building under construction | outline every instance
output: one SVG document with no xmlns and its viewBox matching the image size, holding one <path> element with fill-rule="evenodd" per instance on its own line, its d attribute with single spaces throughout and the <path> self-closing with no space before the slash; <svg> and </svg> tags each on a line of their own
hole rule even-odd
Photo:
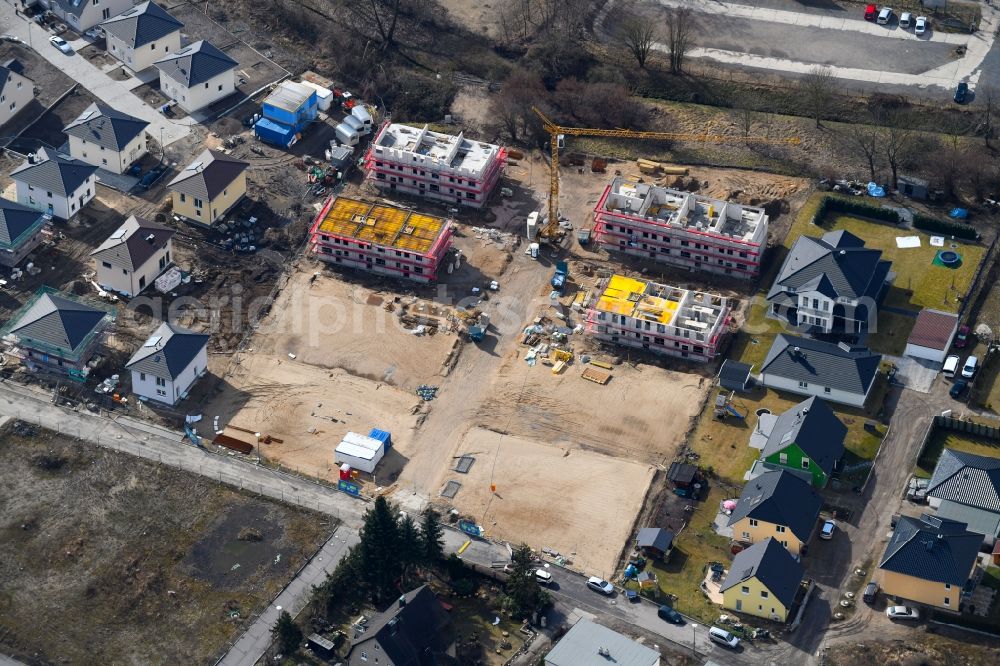
<svg viewBox="0 0 1000 666">
<path fill-rule="evenodd" d="M 745 278 L 756 278 L 759 274 L 767 239 L 768 217 L 763 209 L 706 197 L 687 192 L 640 183 L 629 182 L 619 175 L 607 187 L 596 208 L 594 233 L 596 240 L 606 248 L 696 270 Z"/>
<path fill-rule="evenodd" d="M 423 282 L 436 281 L 438 268 L 451 243 L 452 224 L 445 219 L 421 214 L 399 208 L 342 197 L 331 197 L 318 215 L 310 231 L 312 250 L 318 258 L 336 265 Z"/>
<path fill-rule="evenodd" d="M 369 179 L 378 187 L 388 191 L 425 197 L 450 203 L 456 206 L 484 207 L 501 174 L 507 158 L 506 150 L 502 146 L 466 139 L 463 134 L 451 135 L 430 131 L 426 125 L 422 128 L 387 122 L 381 127 L 366 156 L 365 163 Z"/>
<path fill-rule="evenodd" d="M 717 295 L 632 279 L 621 275 L 614 275 L 601 284 L 600 294 L 587 313 L 586 331 L 598 339 L 620 345 L 635 347 L 705 363 L 715 357 L 729 321 L 730 305 L 727 298 Z"/>
</svg>

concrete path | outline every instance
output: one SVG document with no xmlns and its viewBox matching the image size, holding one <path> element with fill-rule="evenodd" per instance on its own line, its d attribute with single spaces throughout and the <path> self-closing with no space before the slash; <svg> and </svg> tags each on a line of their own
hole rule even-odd
<svg viewBox="0 0 1000 666">
<path fill-rule="evenodd" d="M 1 654 L 0 655 L 0 666 L 24 666 L 23 663 L 11 657 Z"/>
<path fill-rule="evenodd" d="M 983 62 L 993 46 L 997 27 L 1000 23 L 1000 12 L 988 5 L 982 5 L 982 20 L 979 31 L 973 35 L 958 35 L 933 32 L 928 36 L 919 38 L 903 30 L 886 28 L 872 23 L 843 18 L 754 7 L 712 0 L 656 0 L 658 4 L 669 7 L 687 6 L 698 12 L 745 20 L 749 18 L 783 24 L 855 32 L 871 33 L 881 39 L 889 38 L 936 42 L 967 46 L 966 54 L 962 58 L 916 74 L 837 66 L 825 66 L 834 78 L 880 85 L 902 85 L 923 88 L 934 86 L 950 90 L 963 80 L 975 87 L 983 73 Z M 688 53 L 688 57 L 711 60 L 727 64 L 776 71 L 788 74 L 807 74 L 817 63 L 806 62 L 721 49 L 698 47 Z M 655 44 L 656 50 L 667 51 L 665 44 Z"/>
<path fill-rule="evenodd" d="M 246 666 L 256 663 L 269 647 L 271 643 L 271 632 L 281 611 L 286 610 L 294 617 L 305 607 L 311 595 L 313 586 L 317 586 L 323 583 L 329 574 L 333 572 L 350 547 L 358 543 L 358 535 L 355 529 L 340 527 L 316 555 L 285 588 L 218 662 L 219 666 Z"/>
<path fill-rule="evenodd" d="M 151 136 L 169 145 L 187 136 L 191 131 L 189 126 L 197 123 L 193 118 L 171 119 L 165 117 L 130 91 L 130 81 L 116 81 L 76 52 L 66 55 L 48 43 L 51 34 L 34 22 L 16 14 L 13 6 L 7 2 L 0 2 L 0 25 L 4 26 L 2 30 L 29 45 L 41 56 L 92 93 L 98 99 L 117 110 L 148 121 L 150 125 L 147 130 Z"/>
</svg>

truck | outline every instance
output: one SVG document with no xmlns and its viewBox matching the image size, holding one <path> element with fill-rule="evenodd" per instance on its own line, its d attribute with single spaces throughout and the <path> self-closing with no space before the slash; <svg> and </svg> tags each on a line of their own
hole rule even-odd
<svg viewBox="0 0 1000 666">
<path fill-rule="evenodd" d="M 482 341 L 484 338 L 489 325 L 489 315 L 486 313 L 481 313 L 477 319 L 475 324 L 469 326 L 468 331 L 468 335 L 470 340 L 477 343 Z"/>
<path fill-rule="evenodd" d="M 560 293 L 563 291 L 568 273 L 568 267 L 566 261 L 557 262 L 555 271 L 551 279 L 550 283 L 553 288 Z"/>
</svg>

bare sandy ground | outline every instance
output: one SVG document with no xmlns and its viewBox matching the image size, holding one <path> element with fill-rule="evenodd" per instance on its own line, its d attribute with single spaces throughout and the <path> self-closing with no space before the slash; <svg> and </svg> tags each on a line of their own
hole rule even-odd
<svg viewBox="0 0 1000 666">
<path fill-rule="evenodd" d="M 639 510 L 654 473 L 653 467 L 592 452 L 547 444 L 540 441 L 473 428 L 465 436 L 457 453 L 474 455 L 476 460 L 468 474 L 453 473 L 448 477 L 463 484 L 455 499 L 456 508 L 478 520 L 491 538 L 507 539 L 515 543 L 524 541 L 536 549 L 552 548 L 569 557 L 577 568 L 610 577 L 617 558 L 628 537 L 635 516 Z M 496 493 L 490 491 L 490 483 L 496 483 Z"/>
</svg>

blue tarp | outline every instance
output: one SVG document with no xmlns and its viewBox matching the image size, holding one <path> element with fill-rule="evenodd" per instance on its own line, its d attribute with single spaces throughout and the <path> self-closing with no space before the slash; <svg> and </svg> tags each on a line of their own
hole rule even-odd
<svg viewBox="0 0 1000 666">
<path fill-rule="evenodd" d="M 387 431 L 375 428 L 372 428 L 368 435 L 371 438 L 380 441 L 384 444 L 384 448 L 387 450 L 391 448 L 391 434 Z"/>
<path fill-rule="evenodd" d="M 885 190 L 874 182 L 869 182 L 867 186 L 867 192 L 869 196 L 881 198 L 886 196 Z"/>
<path fill-rule="evenodd" d="M 954 219 L 966 219 L 968 216 L 968 210 L 963 208 L 955 208 L 950 211 L 949 216 Z"/>
</svg>

